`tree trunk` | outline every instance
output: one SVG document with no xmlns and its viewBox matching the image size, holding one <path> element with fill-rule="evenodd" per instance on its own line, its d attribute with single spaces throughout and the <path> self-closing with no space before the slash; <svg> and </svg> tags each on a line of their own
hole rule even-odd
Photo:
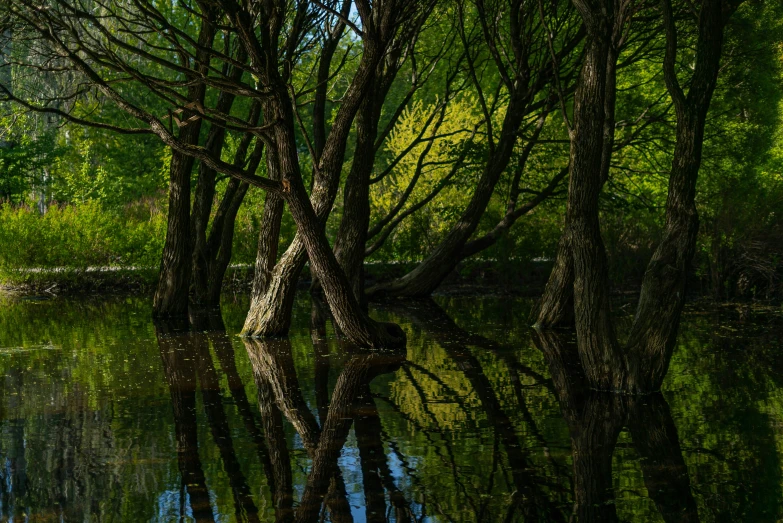
<svg viewBox="0 0 783 523">
<path fill-rule="evenodd" d="M 609 315 L 606 257 L 599 230 L 597 201 L 601 186 L 604 182 L 608 155 L 605 148 L 602 160 L 596 154 L 613 135 L 605 125 L 600 144 L 597 107 L 613 108 L 613 94 L 601 96 L 598 80 L 607 77 L 605 90 L 612 88 L 613 74 L 606 75 L 599 70 L 601 62 L 598 42 L 605 38 L 606 28 L 591 22 L 602 20 L 587 8 L 581 9 L 591 38 L 582 72 L 582 82 L 577 93 L 571 155 L 572 169 L 565 231 L 557 264 L 545 293 L 538 325 L 542 327 L 555 326 L 563 316 L 550 312 L 566 310 L 569 296 L 567 280 L 559 269 L 570 266 L 565 246 L 571 251 L 570 265 L 573 271 L 573 306 L 580 356 L 591 386 L 600 389 L 622 389 L 633 393 L 658 391 L 667 372 L 675 342 L 684 301 L 687 272 L 695 250 L 698 222 L 695 200 L 696 184 L 700 164 L 706 117 L 719 70 L 724 23 L 740 2 L 705 0 L 700 6 L 695 64 L 687 96 L 680 86 L 676 73 L 677 34 L 670 0 L 661 0 L 667 44 L 664 60 L 664 79 L 673 101 L 677 118 L 676 142 L 669 183 L 664 236 L 649 264 L 645 274 L 636 314 L 625 351 L 620 350 Z M 605 53 L 610 60 L 617 60 L 610 47 Z M 620 25 L 615 20 L 615 32 Z M 610 119 L 604 114 L 604 124 Z"/>
<path fill-rule="evenodd" d="M 225 274 L 231 260 L 236 217 L 239 209 L 249 188 L 248 184 L 232 179 L 229 184 L 214 221 L 208 242 L 208 251 L 212 257 L 210 265 L 205 306 L 216 309 L 219 305 Z"/>
<path fill-rule="evenodd" d="M 616 337 L 610 313 L 608 263 L 600 229 L 599 212 L 600 191 L 607 177 L 614 133 L 614 102 L 616 83 L 617 39 L 614 35 L 621 33 L 624 22 L 623 11 L 614 12 L 614 3 L 603 0 L 600 12 L 580 1 L 577 5 L 586 26 L 587 35 L 585 55 L 574 101 L 573 128 L 571 133 L 570 174 L 565 230 L 558 249 L 557 259 L 542 299 L 537 326 L 542 327 L 561 326 L 571 318 L 571 310 L 575 321 L 580 357 L 591 386 L 601 390 L 616 390 L 622 388 L 625 376 L 625 359 Z"/>
<path fill-rule="evenodd" d="M 495 186 L 506 168 L 511 157 L 516 140 L 516 136 L 527 109 L 527 93 L 521 88 L 512 94 L 502 126 L 501 135 L 496 148 L 490 155 L 470 201 L 460 218 L 441 242 L 414 270 L 402 277 L 392 281 L 378 284 L 366 290 L 369 298 L 382 296 L 405 297 L 424 297 L 430 295 L 454 269 L 459 261 L 459 254 L 470 237 L 476 229 L 494 191 Z"/>
<path fill-rule="evenodd" d="M 183 317 L 187 315 L 192 263 L 190 215 L 190 183 L 194 157 L 172 150 L 169 181 L 169 197 L 167 231 L 162 256 L 158 281 L 153 303 L 153 316 L 158 318 L 175 317 Z M 199 37 L 199 50 L 197 54 L 197 72 L 201 75 L 207 75 L 210 56 L 207 50 L 211 49 L 217 26 L 210 20 L 211 13 L 207 13 L 203 19 Z M 182 122 L 186 121 L 192 116 L 196 116 L 195 121 L 188 123 L 180 130 L 179 140 L 188 145 L 198 144 L 202 121 L 197 112 L 185 111 L 182 116 Z M 188 101 L 203 105 L 206 88 L 204 83 L 195 81 L 188 89 Z"/>
<path fill-rule="evenodd" d="M 703 0 L 700 9 L 696 64 L 687 95 L 681 90 L 674 68 L 677 46 L 676 28 L 669 0 L 662 0 L 667 36 L 667 47 L 664 62 L 664 76 L 675 106 L 677 118 L 676 142 L 669 183 L 664 235 L 649 264 L 643 280 L 639 302 L 628 343 L 630 389 L 637 391 L 654 391 L 659 389 L 666 374 L 676 340 L 680 318 L 685 299 L 687 274 L 695 251 L 699 222 L 695 202 L 696 186 L 701 160 L 706 117 L 717 80 L 721 57 L 724 25 L 732 11 L 740 2 L 729 3 L 718 0 Z"/>
<path fill-rule="evenodd" d="M 538 308 L 536 325 L 540 328 L 561 328 L 574 326 L 574 299 L 573 292 L 574 278 L 572 232 L 567 225 L 559 244 L 554 266 Z M 601 148 L 601 158 L 599 194 L 609 175 L 615 135 L 616 79 L 616 69 L 618 54 L 617 28 L 615 28 L 607 51 L 606 60 L 603 109 L 603 136 Z M 574 154 L 572 137 L 572 155 Z M 568 225 L 568 216 L 565 221 Z"/>
<path fill-rule="evenodd" d="M 281 178 L 288 186 L 284 196 L 298 229 L 293 242 L 276 266 L 263 295 L 256 294 L 255 284 L 251 308 L 243 328 L 243 336 L 267 336 L 284 335 L 288 332 L 297 279 L 305 261 L 305 256 L 309 256 L 311 269 L 321 282 L 335 320 L 344 334 L 353 341 L 363 346 L 378 347 L 403 343 L 404 336 L 400 328 L 376 325 L 361 309 L 325 235 L 325 224 L 338 190 L 347 137 L 354 117 L 370 85 L 378 63 L 383 53 L 383 46 L 369 38 L 365 43 L 365 51 L 354 81 L 345 96 L 326 143 L 320 163 L 316 167 L 314 188 L 309 198 L 305 189 L 300 172 L 294 129 L 293 108 L 284 86 L 279 87 L 273 102 L 277 124 L 274 128 L 277 160 Z"/>
<path fill-rule="evenodd" d="M 198 307 L 216 307 L 219 303 L 213 303 L 210 297 L 211 258 L 208 253 L 207 230 L 214 199 L 216 186 L 216 171 L 202 162 L 200 163 L 191 217 L 192 267 L 192 282 L 193 286 L 192 303 Z M 211 124 L 206 138 L 205 149 L 213 156 L 219 157 L 224 145 L 226 136 L 225 122 L 218 121 Z M 233 93 L 223 91 L 219 94 L 214 110 L 219 114 L 229 114 L 236 98 Z M 233 82 L 239 81 L 244 71 L 241 67 L 233 67 L 228 79 Z M 245 62 L 247 57 L 244 49 L 240 46 L 237 61 L 241 63 Z M 258 115 L 251 115 L 249 125 L 255 125 Z"/>
<path fill-rule="evenodd" d="M 363 269 L 365 245 L 370 218 L 370 207 L 369 194 L 370 178 L 375 158 L 375 142 L 380 114 L 379 102 L 372 92 L 365 97 L 356 118 L 355 126 L 357 137 L 356 148 L 352 165 L 344 186 L 343 214 L 335 243 L 335 255 L 349 282 L 356 298 L 362 307 L 366 308 L 364 293 L 364 273 Z"/>
</svg>

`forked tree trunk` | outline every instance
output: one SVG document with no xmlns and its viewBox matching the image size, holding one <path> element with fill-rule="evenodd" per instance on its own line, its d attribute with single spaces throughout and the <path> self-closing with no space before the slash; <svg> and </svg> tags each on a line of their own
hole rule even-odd
<svg viewBox="0 0 783 523">
<path fill-rule="evenodd" d="M 385 44 L 366 34 L 364 54 L 351 86 L 346 94 L 327 138 L 322 155 L 315 169 L 313 193 L 308 197 L 303 183 L 295 144 L 293 108 L 284 87 L 277 94 L 273 111 L 279 124 L 275 126 L 276 160 L 280 175 L 289 188 L 284 198 L 298 228 L 295 238 L 266 281 L 255 282 L 250 311 L 242 331 L 243 335 L 256 337 L 283 335 L 288 333 L 297 281 L 305 262 L 309 256 L 311 269 L 321 282 L 336 321 L 347 337 L 364 346 L 378 346 L 388 343 L 400 343 L 401 330 L 380 328 L 362 311 L 351 291 L 349 297 L 342 292 L 343 286 L 350 291 L 350 285 L 335 258 L 325 234 L 325 224 L 338 190 L 346 143 L 354 117 L 370 85 L 378 63 L 384 53 Z M 264 270 L 272 264 L 272 241 L 277 242 L 278 236 L 270 234 L 262 253 L 260 242 L 257 264 L 257 280 L 262 277 L 258 265 Z M 280 215 L 270 212 L 270 222 Z"/>
<path fill-rule="evenodd" d="M 192 274 L 193 291 L 191 301 L 198 307 L 213 307 L 218 305 L 209 299 L 211 257 L 207 250 L 207 230 L 216 190 L 216 171 L 202 162 L 199 169 L 191 216 Z M 219 157 L 225 143 L 226 134 L 225 123 L 220 121 L 211 123 L 205 142 L 205 149 L 213 156 Z M 236 98 L 233 93 L 223 91 L 218 95 L 218 99 L 215 105 L 215 111 L 219 114 L 229 114 Z M 244 70 L 239 67 L 233 67 L 229 79 L 233 82 L 239 81 Z M 241 63 L 245 62 L 247 57 L 244 49 L 240 46 L 237 61 Z M 257 113 L 250 118 L 249 125 L 255 125 L 258 117 Z"/>
<path fill-rule="evenodd" d="M 541 328 L 553 328 L 574 327 L 573 297 L 574 271 L 572 255 L 571 232 L 567 225 L 559 243 L 554 266 L 538 308 L 536 324 Z M 606 62 L 604 96 L 603 139 L 602 143 L 600 176 L 602 188 L 609 176 L 615 133 L 616 81 L 616 71 L 619 42 L 617 38 L 617 28 L 615 28 L 607 54 Z"/>
<path fill-rule="evenodd" d="M 194 157 L 172 150 L 169 180 L 169 200 L 167 229 L 157 286 L 153 302 L 153 316 L 158 318 L 173 317 L 183 317 L 187 315 L 189 290 L 191 281 L 191 268 L 190 183 Z M 198 42 L 200 51 L 197 52 L 197 73 L 205 76 L 208 72 L 209 54 L 217 28 L 210 18 L 212 14 L 208 11 L 203 18 Z M 182 122 L 186 121 L 192 116 L 196 116 L 196 120 L 186 124 L 180 131 L 179 138 L 184 144 L 193 145 L 198 144 L 202 121 L 197 112 L 185 111 L 182 116 Z M 206 87 L 203 83 L 195 81 L 188 89 L 188 101 L 203 105 Z"/>
<path fill-rule="evenodd" d="M 701 161 L 706 118 L 719 73 L 725 22 L 742 1 L 703 0 L 699 15 L 699 36 L 697 44 L 696 64 L 687 95 L 681 89 L 675 70 L 677 35 L 670 0 L 661 0 L 668 40 L 663 73 L 674 103 L 677 117 L 676 141 L 669 182 L 664 235 L 646 270 L 634 322 L 628 342 L 629 388 L 638 391 L 658 390 L 666 374 L 676 340 L 682 309 L 685 301 L 686 279 L 695 250 L 699 223 L 695 200 L 697 179 Z"/>
<path fill-rule="evenodd" d="M 622 351 L 616 338 L 609 314 L 606 257 L 599 230 L 597 202 L 600 189 L 605 180 L 600 174 L 601 159 L 595 156 L 601 147 L 597 113 L 590 116 L 583 110 L 586 102 L 593 98 L 593 113 L 600 102 L 591 91 L 600 94 L 596 81 L 605 75 L 597 68 L 601 63 L 595 42 L 588 48 L 581 84 L 576 98 L 574 135 L 572 139 L 572 168 L 565 233 L 560 245 L 569 247 L 573 279 L 572 294 L 566 278 L 558 270 L 569 266 L 568 253 L 561 250 L 557 265 L 545 293 L 539 324 L 540 328 L 555 325 L 564 317 L 551 311 L 567 311 L 569 298 L 573 295 L 573 309 L 580 356 L 591 387 L 607 390 L 620 389 L 635 393 L 659 390 L 668 368 L 676 338 L 685 297 L 686 276 L 694 253 L 698 227 L 695 194 L 707 113 L 719 70 L 724 22 L 740 3 L 706 0 L 700 6 L 696 63 L 687 96 L 676 78 L 675 66 L 677 46 L 675 25 L 670 0 L 662 0 L 667 43 L 664 65 L 664 76 L 675 107 L 677 118 L 676 142 L 669 184 L 664 235 L 649 264 L 643 282 L 639 303 L 627 346 Z M 589 9 L 582 13 L 588 24 Z M 588 32 L 594 35 L 599 34 L 588 26 Z"/>
</svg>

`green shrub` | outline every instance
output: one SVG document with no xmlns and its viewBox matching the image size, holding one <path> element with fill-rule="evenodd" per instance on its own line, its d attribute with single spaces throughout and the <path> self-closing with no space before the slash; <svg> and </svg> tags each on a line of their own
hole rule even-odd
<svg viewBox="0 0 783 523">
<path fill-rule="evenodd" d="M 0 275 L 7 279 L 34 269 L 49 269 L 58 268 L 82 270 L 92 266 L 131 266 L 146 267 L 155 266 L 159 263 L 166 227 L 166 214 L 157 207 L 154 200 L 150 199 L 117 208 L 108 208 L 95 201 L 60 206 L 52 204 L 44 215 L 29 205 L 14 205 L 7 203 L 0 205 Z"/>
</svg>

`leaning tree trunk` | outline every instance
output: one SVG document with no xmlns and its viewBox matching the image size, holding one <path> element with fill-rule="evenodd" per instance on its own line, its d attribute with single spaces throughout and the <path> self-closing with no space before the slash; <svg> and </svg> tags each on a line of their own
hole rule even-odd
<svg viewBox="0 0 783 523">
<path fill-rule="evenodd" d="M 322 221 L 316 214 L 311 205 L 300 176 L 291 180 L 287 202 L 292 215 L 296 222 L 309 258 L 311 267 L 319 279 L 334 319 L 343 334 L 351 341 L 361 346 L 376 348 L 405 345 L 405 334 L 397 325 L 389 323 L 378 323 L 370 319 L 359 303 L 327 240 Z"/>
<path fill-rule="evenodd" d="M 184 317 L 187 313 L 191 271 L 190 184 L 194 158 L 173 150 L 170 168 L 168 218 L 166 237 L 163 250 L 158 281 L 153 303 L 153 317 Z M 197 71 L 199 75 L 207 75 L 209 62 L 209 54 L 217 27 L 210 19 L 211 14 L 207 13 L 202 20 L 197 57 Z M 194 145 L 198 143 L 202 120 L 196 112 L 184 111 L 181 121 L 186 122 L 195 115 L 195 120 L 184 125 L 179 134 L 179 140 L 188 145 Z M 193 80 L 193 84 L 188 89 L 188 101 L 203 105 L 206 88 L 204 83 Z"/>
<path fill-rule="evenodd" d="M 409 273 L 398 279 L 376 285 L 368 289 L 367 293 L 370 298 L 381 296 L 408 297 L 422 297 L 430 295 L 455 268 L 460 259 L 459 255 L 467 241 L 477 228 L 501 175 L 506 168 L 511 157 L 516 140 L 516 136 L 527 109 L 527 91 L 521 88 L 512 93 L 502 127 L 501 136 L 494 151 L 489 157 L 472 197 L 461 217 L 431 254 Z"/>
<path fill-rule="evenodd" d="M 284 88 L 276 97 L 276 107 L 269 109 L 271 120 L 265 112 L 265 120 L 280 122 L 276 127 L 278 149 L 273 152 L 280 178 L 291 187 L 285 199 L 298 228 L 295 238 L 278 263 L 274 265 L 283 201 L 270 194 L 265 205 L 264 221 L 269 221 L 268 230 L 262 229 L 250 310 L 241 334 L 256 337 L 286 335 L 290 327 L 291 314 L 298 278 L 310 254 L 311 269 L 321 280 L 317 264 L 324 270 L 338 269 L 347 285 L 347 280 L 336 262 L 334 266 L 327 269 L 323 262 L 334 255 L 325 236 L 324 227 L 338 190 L 346 143 L 354 117 L 368 89 L 384 48 L 377 42 L 367 41 L 359 68 L 352 84 L 345 96 L 328 137 L 321 157 L 315 169 L 313 190 L 309 198 L 303 184 L 295 145 L 293 109 Z M 322 256 L 318 261 L 314 260 L 309 250 L 319 244 Z M 344 317 L 348 310 L 344 306 L 340 314 L 335 313 L 335 318 L 339 324 L 338 316 Z M 339 280 L 332 278 L 332 292 Z M 359 338 L 366 344 L 367 337 L 360 334 Z M 360 323 L 366 323 L 365 319 L 356 319 Z M 308 222 L 307 227 L 300 220 Z M 329 292 L 324 284 L 325 293 Z M 327 301 L 331 301 L 327 293 Z"/>
<path fill-rule="evenodd" d="M 259 236 L 250 307 L 242 333 L 251 336 L 265 336 L 284 335 L 288 332 L 297 282 L 306 261 L 305 251 L 298 234 L 278 263 L 278 246 L 281 222 L 284 209 L 284 201 L 280 195 L 268 193 L 265 200 Z M 321 158 L 327 143 L 326 126 L 326 112 L 331 63 L 345 28 L 344 22 L 340 18 L 327 36 L 320 58 L 314 97 L 313 124 L 314 165 L 321 165 Z M 270 178 L 277 180 L 281 179 L 276 152 L 271 147 L 267 153 L 267 164 Z M 318 188 L 329 185 L 317 179 L 317 173 L 313 172 L 313 196 L 325 194 Z M 341 11 L 343 16 L 347 16 L 351 6 L 350 0 L 343 0 Z M 265 105 L 265 121 L 271 121 L 274 110 L 271 106 Z"/>
</svg>

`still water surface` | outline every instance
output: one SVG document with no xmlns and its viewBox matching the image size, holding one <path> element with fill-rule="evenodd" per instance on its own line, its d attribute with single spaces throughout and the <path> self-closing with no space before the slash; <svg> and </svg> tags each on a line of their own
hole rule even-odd
<svg viewBox="0 0 783 523">
<path fill-rule="evenodd" d="M 361 354 L 336 338 L 331 328 L 311 330 L 311 304 L 304 296 L 296 302 L 293 333 L 288 340 L 245 342 L 237 337 L 247 305 L 242 299 L 225 303 L 221 317 L 193 318 L 193 325 L 152 324 L 147 300 L 139 298 L 100 300 L 5 300 L 0 306 L 0 521 L 171 521 L 494 522 L 590 520 L 653 521 L 776 521 L 783 518 L 783 360 L 782 356 L 783 314 L 773 309 L 739 315 L 734 308 L 688 309 L 662 395 L 633 398 L 583 393 L 569 358 L 553 357 L 574 349 L 566 339 L 537 337 L 528 330 L 529 301 L 503 298 L 444 298 L 415 305 L 373 308 L 372 316 L 401 324 L 408 336 L 408 350 L 395 354 Z"/>
</svg>

